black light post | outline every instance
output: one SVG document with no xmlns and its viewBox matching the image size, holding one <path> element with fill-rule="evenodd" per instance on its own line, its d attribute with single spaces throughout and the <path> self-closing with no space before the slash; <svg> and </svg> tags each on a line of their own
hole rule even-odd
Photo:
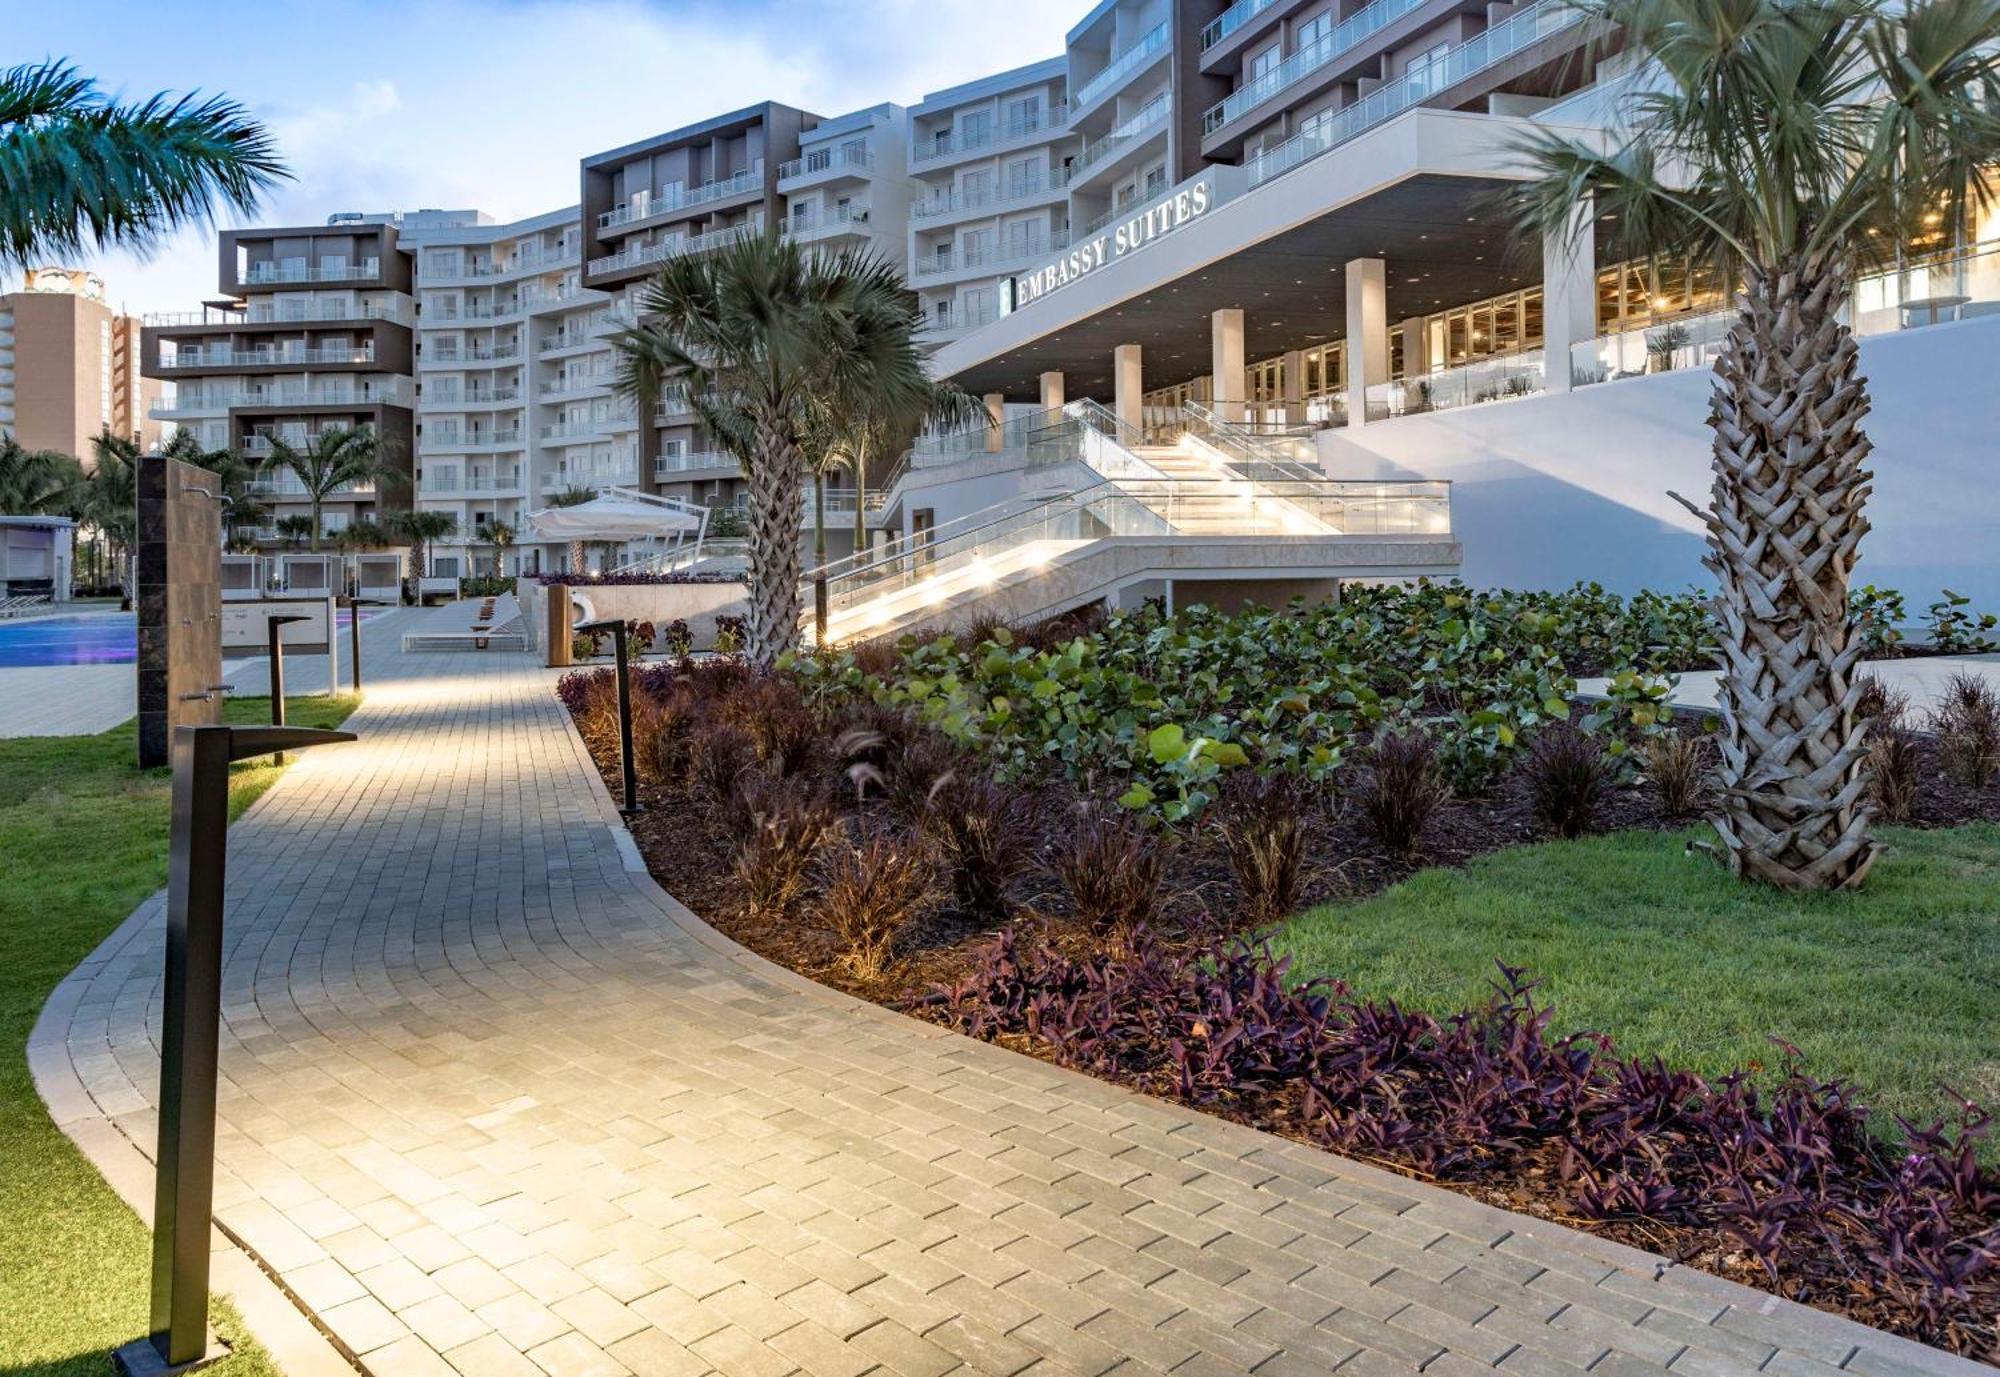
<svg viewBox="0 0 2000 1377">
<path fill-rule="evenodd" d="M 267 647 L 272 727 L 285 726 L 285 699 L 283 673 L 283 655 L 280 629 L 283 625 L 310 620 L 305 614 L 269 614 L 267 618 Z M 282 765 L 286 762 L 281 748 L 274 753 L 274 763 Z M 328 644 L 329 656 L 333 645 Z"/>
<path fill-rule="evenodd" d="M 181 726 L 175 729 L 172 746 L 173 778 L 153 1258 L 149 1336 L 122 1347 L 115 1357 L 125 1373 L 155 1372 L 199 1362 L 206 1356 L 214 1160 L 229 773 L 231 763 L 267 753 L 356 739 L 348 732 L 286 727 Z"/>
<path fill-rule="evenodd" d="M 352 691 L 358 695 L 362 690 L 361 645 L 361 609 L 365 606 L 385 605 L 376 600 L 350 597 L 347 602 L 350 612 L 351 669 Z M 330 680 L 338 678 L 330 669 Z"/>
<path fill-rule="evenodd" d="M 621 619 L 604 619 L 577 625 L 575 631 L 589 633 L 609 631 L 613 634 L 624 804 L 620 810 L 621 816 L 629 817 L 643 811 L 638 799 L 631 708 L 627 623 Z"/>
</svg>

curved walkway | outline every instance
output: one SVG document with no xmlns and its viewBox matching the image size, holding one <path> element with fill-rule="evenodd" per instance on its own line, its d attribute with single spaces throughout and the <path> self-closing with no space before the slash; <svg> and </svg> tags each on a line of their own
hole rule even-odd
<svg viewBox="0 0 2000 1377">
<path fill-rule="evenodd" d="M 217 1215 L 371 1374 L 968 1374 L 1442 1373 L 1567 1374 L 1818 1377 L 1983 1371 L 1974 1365 L 1624 1249 L 1074 1075 L 835 994 L 744 953 L 687 913 L 644 876 L 546 674 L 514 654 L 392 655 L 385 645 L 350 745 L 307 752 L 233 833 Z M 160 900 L 147 904 L 57 990 L 36 1037 L 37 1073 L 61 1120 L 100 1115 L 151 1153 L 161 954 Z"/>
</svg>

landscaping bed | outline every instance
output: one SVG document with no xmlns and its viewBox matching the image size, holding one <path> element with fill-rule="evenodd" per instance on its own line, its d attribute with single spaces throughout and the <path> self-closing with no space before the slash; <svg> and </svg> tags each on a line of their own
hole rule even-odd
<svg viewBox="0 0 2000 1377">
<path fill-rule="evenodd" d="M 637 753 L 647 810 L 632 827 L 654 876 L 698 913 L 749 947 L 830 985 L 1034 1054 L 1550 1218 L 1601 1232 L 1960 1352 L 1992 1357 L 2000 1183 L 1981 1161 L 1984 1117 L 1961 1100 L 1935 1125 L 1872 1121 L 1830 1069 L 1772 1047 L 1748 1076 L 1713 1058 L 1688 1071 L 1593 1033 L 1571 1035 L 1528 976 L 1492 968 L 1499 992 L 1462 1006 L 1458 984 L 1405 1008 L 1363 982 L 1312 981 L 1245 937 L 1305 907 L 1378 895 L 1425 868 L 1514 855 L 1552 835 L 1606 830 L 1746 898 L 1734 922 L 1765 922 L 1767 892 L 1738 885 L 1687 844 L 1704 797 L 1702 724 L 1666 717 L 1667 682 L 1642 670 L 1620 676 L 1610 704 L 1574 711 L 1566 657 L 1584 655 L 1576 619 L 1536 598 L 1427 588 L 1371 591 L 1336 611 L 1139 617 L 937 640 L 816 658 L 758 677 L 734 661 L 647 666 L 637 672 Z M 1964 747 L 1907 724 L 1912 821 L 1933 825 L 2000 816 L 1992 783 L 1937 789 L 1925 772 L 1959 767 Z M 609 781 L 617 770 L 611 676 L 596 670 L 566 677 L 561 691 Z M 1955 942 L 1893 947 L 1908 962 L 1991 960 L 1990 930 L 1961 912 Z M 1666 943 L 1631 981 L 1642 1000 L 1675 999 L 1676 952 Z M 1932 997 L 1889 966 L 1878 973 L 1884 1002 Z M 1615 631 L 1603 655 L 1646 664 L 1644 638 Z M 1880 889 L 1909 897 L 1903 859 L 1891 854 Z M 1846 972 L 1822 991 L 1829 1011 L 1854 994 Z M 1809 942 L 1839 940 L 1830 916 Z M 1990 828 L 1967 844 L 1997 850 Z"/>
</svg>

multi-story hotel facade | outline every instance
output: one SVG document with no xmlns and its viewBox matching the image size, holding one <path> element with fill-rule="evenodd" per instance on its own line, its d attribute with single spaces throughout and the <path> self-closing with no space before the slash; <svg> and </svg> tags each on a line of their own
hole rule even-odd
<svg viewBox="0 0 2000 1377">
<path fill-rule="evenodd" d="M 140 366 L 141 322 L 107 303 L 103 281 L 88 271 L 57 268 L 28 269 L 21 290 L 0 295 L 0 431 L 29 449 L 65 452 L 90 465 L 93 439 L 105 432 L 150 450 L 160 442 L 162 425 L 149 414 L 161 391 L 160 383 L 144 377 Z"/>
<path fill-rule="evenodd" d="M 1459 476 L 1459 513 L 1483 509 L 1473 478 L 1523 464 L 1551 510 L 1573 511 L 1572 488 L 1590 488 L 1589 508 L 1662 534 L 1660 568 L 1693 578 L 1696 535 L 1653 473 L 1619 484 L 1600 463 L 1552 478 L 1539 456 L 1607 435 L 1598 385 L 1711 360 L 1726 288 L 1695 265 L 1639 260 L 1619 249 L 1615 223 L 1585 218 L 1563 241 L 1525 245 L 1512 236 L 1494 200 L 1522 172 L 1518 144 L 1539 130 L 1602 139 L 1642 75 L 1611 33 L 1556 0 L 1474 3 L 1457 0 L 1102 0 L 1063 36 L 1061 54 L 923 96 L 828 118 L 769 100 L 580 159 L 578 205 L 516 224 L 399 225 L 404 293 L 415 292 L 414 361 L 397 373 L 396 320 L 334 343 L 377 348 L 366 375 L 414 408 L 414 501 L 454 512 L 470 569 L 483 527 L 513 525 L 562 489 L 622 487 L 719 507 L 744 500 L 743 475 L 676 392 L 642 417 L 615 391 L 612 334 L 641 317 L 647 283 L 663 262 L 752 235 L 775 234 L 816 247 L 867 246 L 899 260 L 924 312 L 933 368 L 1015 425 L 920 441 L 908 461 L 867 478 L 874 540 L 962 519 L 1047 482 L 1022 438 L 1054 407 L 1097 402 L 1140 437 L 1168 431 L 1191 407 L 1226 421 L 1284 425 L 1313 438 L 1323 469 L 1338 476 Z M 1966 296 L 1946 313 L 1975 317 L 2000 300 L 2000 282 L 1977 253 L 1939 279 L 1932 269 L 1864 283 L 1855 319 L 1875 335 L 1918 323 L 1905 302 Z M 1698 404 L 1643 440 L 1695 491 L 1706 440 Z M 251 439 L 231 390 L 184 361 L 161 375 L 202 381 L 203 409 L 173 412 L 232 441 Z M 555 568 L 567 553 L 521 534 L 511 566 Z M 240 280 L 226 239 L 223 290 L 269 296 L 274 283 Z M 214 348 L 205 322 L 160 333 Z M 292 283 L 311 301 L 346 284 Z M 1522 430 L 1501 455 L 1480 438 Z M 1476 574 L 1504 578 L 1519 568 L 1471 564 Z M 259 243 L 320 233 L 265 230 Z"/>
</svg>

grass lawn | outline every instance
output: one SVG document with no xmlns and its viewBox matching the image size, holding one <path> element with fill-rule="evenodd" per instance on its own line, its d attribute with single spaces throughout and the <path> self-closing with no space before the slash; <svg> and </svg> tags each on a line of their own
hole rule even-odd
<svg viewBox="0 0 2000 1377">
<path fill-rule="evenodd" d="M 1776 1067 L 1775 1035 L 1801 1047 L 1813 1074 L 1856 1084 L 1870 1104 L 1917 1119 L 1956 1115 L 1945 1085 L 1994 1109 L 2000 1101 L 2000 826 L 1980 824 L 1945 831 L 1882 830 L 1890 848 L 1859 895 L 1796 897 L 1737 880 L 1703 855 L 1685 856 L 1682 836 L 1632 832 L 1518 848 L 1483 858 L 1463 870 L 1426 870 L 1372 900 L 1319 908 L 1290 920 L 1279 944 L 1295 957 L 1295 973 L 1343 977 L 1360 993 L 1445 1013 L 1483 999 L 1497 959 L 1532 970 L 1556 1008 L 1553 1029 L 1608 1031 L 1622 1048 L 1709 1074 L 1741 1066 Z"/>
<path fill-rule="evenodd" d="M 25 1045 L 36 1016 L 53 986 L 166 879 L 170 773 L 134 769 L 134 725 L 129 723 L 94 737 L 0 739 L 0 987 L 0 1292 L 0 1373 L 109 1374 L 111 1349 L 146 1332 L 151 1245 L 142 1224 L 47 1117 L 26 1070 Z M 354 708 L 355 698 L 304 697 L 288 700 L 288 720 L 299 726 L 336 726 Z M 239 815 L 281 772 L 265 761 L 233 766 L 230 816 Z M 243 1345 L 214 1371 L 222 1377 L 266 1377 L 277 1370 L 255 1345 Z M 228 702 L 228 721 L 267 722 L 269 699 L 243 698 Z M 234 1344 L 243 1337 L 240 1320 L 220 1306 L 215 1327 Z"/>
</svg>

